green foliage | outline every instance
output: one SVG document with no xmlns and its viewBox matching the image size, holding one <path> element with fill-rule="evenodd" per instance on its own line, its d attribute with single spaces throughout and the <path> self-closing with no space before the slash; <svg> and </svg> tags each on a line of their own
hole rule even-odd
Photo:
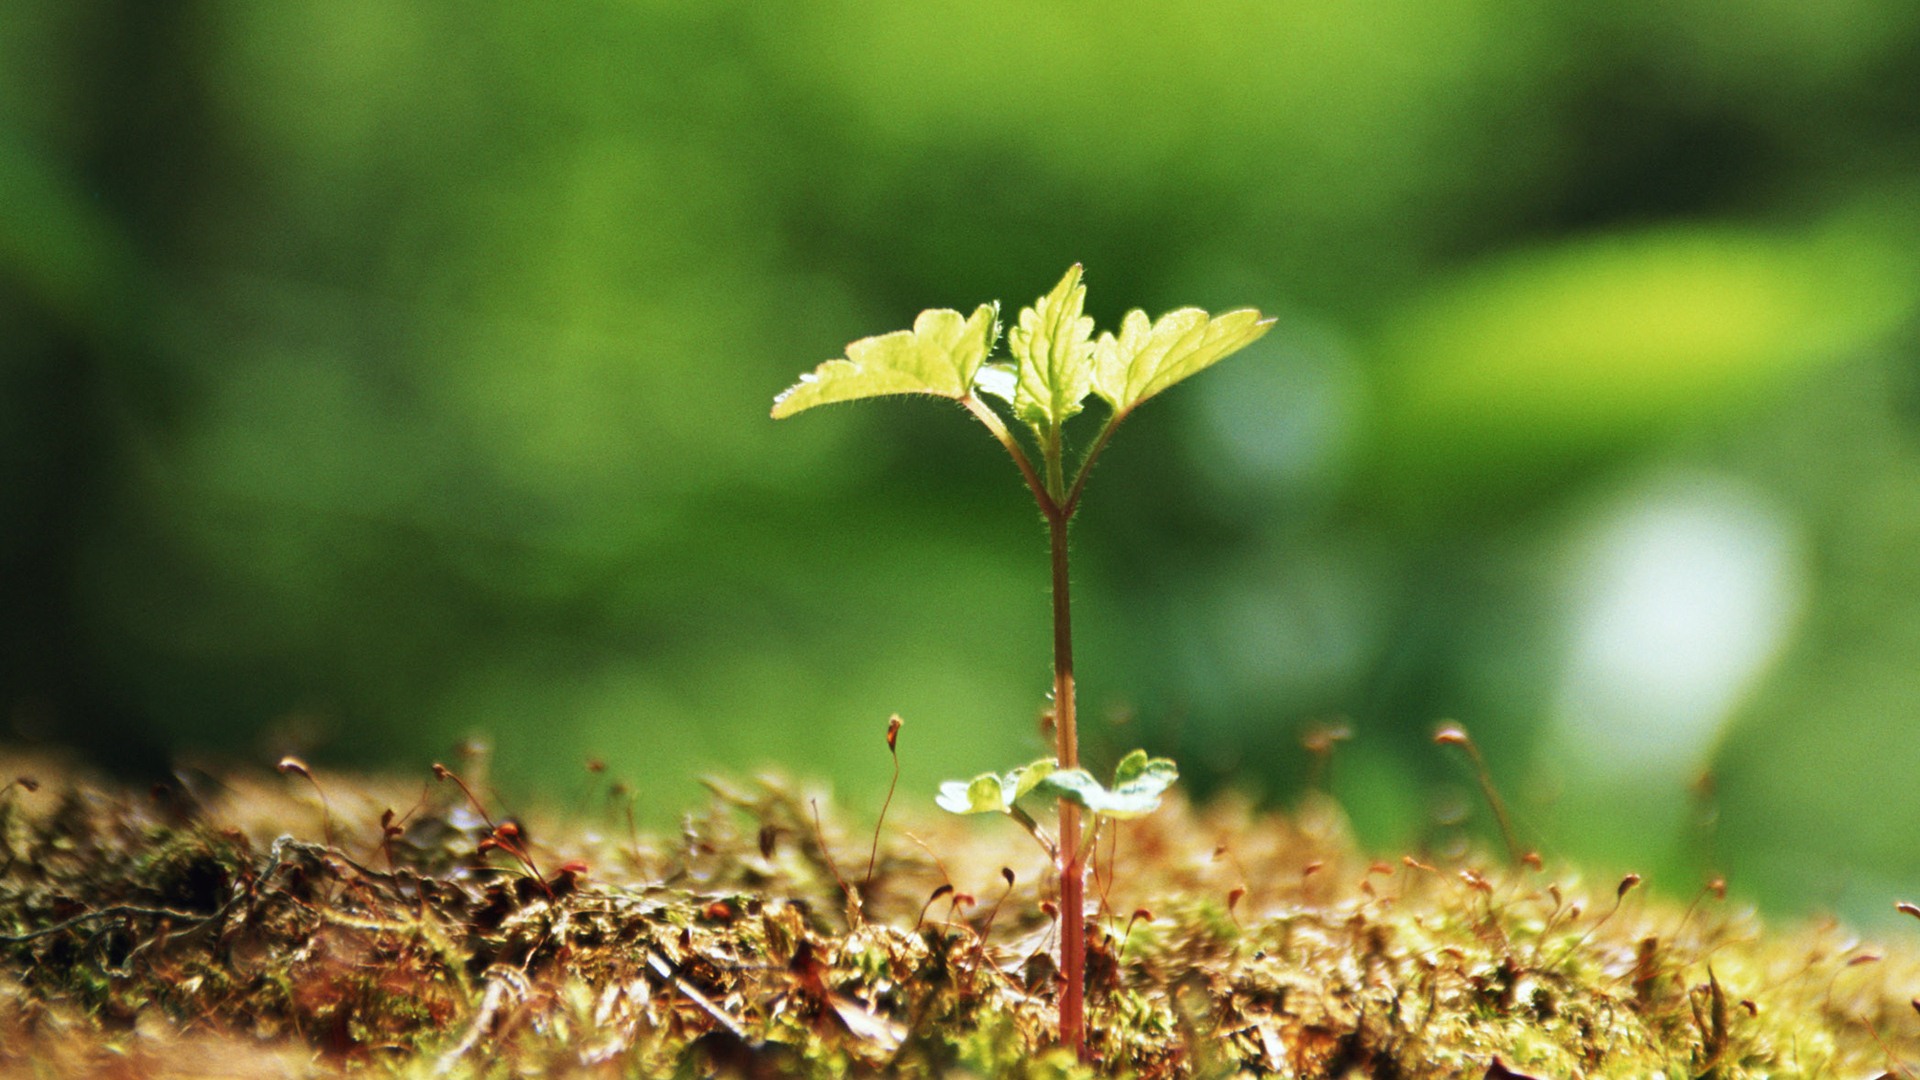
<svg viewBox="0 0 1920 1080">
<path fill-rule="evenodd" d="M 862 339 L 847 345 L 847 358 L 827 361 L 776 399 L 771 416 L 779 419 L 818 405 L 893 394 L 925 394 L 960 399 L 972 393 L 977 373 L 998 339 L 997 304 L 982 304 L 968 318 L 949 308 L 921 312 L 912 329 Z"/>
<path fill-rule="evenodd" d="M 1019 798 L 1027 794 L 1058 768 L 1056 758 L 1046 757 L 1000 774 L 990 772 L 981 774 L 968 781 L 948 781 L 941 784 L 936 802 L 942 808 L 956 814 L 970 814 L 990 812 L 1010 813 Z"/>
<path fill-rule="evenodd" d="M 1165 793 L 1178 779 L 1178 767 L 1170 758 L 1150 757 L 1145 750 L 1137 749 L 1125 756 L 1116 768 L 1112 788 L 1103 785 L 1083 768 L 1060 769 L 1056 758 L 1047 757 L 1002 773 L 985 772 L 965 781 L 943 782 L 935 802 L 942 808 L 957 814 L 1014 813 L 1018 799 L 1030 793 L 1046 798 L 1067 800 L 1097 815 L 1120 820 L 1142 817 L 1158 808 Z"/>
<path fill-rule="evenodd" d="M 1092 318 L 1082 314 L 1085 296 L 1081 266 L 1072 266 L 1050 293 L 1019 313 L 1018 323 L 1009 336 L 1009 348 L 1016 363 L 1016 387 L 1012 402 L 1016 415 L 1044 439 L 1079 411 L 1092 383 Z"/>
<path fill-rule="evenodd" d="M 1008 401 L 1016 417 L 1031 427 L 1044 453 L 1067 420 L 1081 412 L 1090 392 L 1109 404 L 1114 425 L 1144 401 L 1261 338 L 1273 323 L 1253 309 L 1239 309 L 1214 318 L 1198 308 L 1180 308 L 1153 321 L 1139 308 L 1126 313 L 1118 337 L 1110 331 L 1093 340 L 1094 320 L 1083 313 L 1086 292 L 1081 265 L 1075 264 L 1049 293 L 1021 311 L 1006 339 L 1012 363 L 986 363 L 999 336 L 996 303 L 981 304 L 969 318 L 952 309 L 930 309 L 917 316 L 913 328 L 861 339 L 847 345 L 845 358 L 827 361 L 776 397 L 771 416 L 779 420 L 821 404 L 900 394 L 925 394 L 959 400 L 977 400 L 980 392 Z"/>
<path fill-rule="evenodd" d="M 1086 289 L 1081 265 L 1073 265 L 1050 292 L 1022 310 L 1008 338 L 1012 365 L 986 363 L 998 338 L 997 303 L 982 304 L 966 319 L 953 309 L 923 310 L 912 328 L 849 343 L 845 358 L 827 361 L 776 398 L 771 415 L 778 420 L 821 404 L 897 394 L 927 394 L 962 401 L 1001 440 L 1023 472 L 1056 537 L 1055 589 L 1064 604 L 1064 530 L 1076 507 L 1080 486 L 1115 426 L 1142 402 L 1260 338 L 1273 322 L 1248 308 L 1214 318 L 1198 308 L 1181 308 L 1153 322 L 1138 308 L 1125 315 L 1119 336 L 1107 332 L 1094 341 L 1094 319 L 1084 314 Z M 1178 774 L 1172 761 L 1136 751 L 1123 759 L 1111 790 L 1083 770 L 1060 762 L 1077 760 L 1077 746 L 1065 741 L 1060 755 L 1010 770 L 942 784 L 938 804 L 956 813 L 1013 812 L 1019 798 L 1035 790 L 1107 817 L 1134 817 L 1151 811 Z M 1070 491 L 1065 482 L 1061 427 L 1081 410 L 1090 392 L 1104 400 L 1112 411 L 1097 441 L 1081 460 Z M 978 390 L 1000 398 L 1032 429 L 1045 473 L 1043 481 L 1001 419 L 975 394 Z M 1071 717 L 1071 682 L 1057 688 Z M 1071 670 L 1067 655 L 1056 654 L 1056 670 Z"/>
<path fill-rule="evenodd" d="M 1117 765 L 1112 788 L 1104 787 L 1083 768 L 1054 771 L 1043 777 L 1034 788 L 1038 793 L 1069 800 L 1099 816 L 1122 820 L 1141 817 L 1158 808 L 1164 794 L 1178 778 L 1178 769 L 1171 759 L 1148 756 L 1144 750 L 1135 749 Z"/>
<path fill-rule="evenodd" d="M 1258 312 L 1244 309 L 1213 318 L 1198 308 L 1181 308 L 1151 322 L 1142 310 L 1133 310 L 1124 317 L 1119 336 L 1103 332 L 1095 347 L 1095 373 L 1091 388 L 1122 416 L 1149 398 L 1259 339 L 1272 323 L 1261 318 Z"/>
</svg>

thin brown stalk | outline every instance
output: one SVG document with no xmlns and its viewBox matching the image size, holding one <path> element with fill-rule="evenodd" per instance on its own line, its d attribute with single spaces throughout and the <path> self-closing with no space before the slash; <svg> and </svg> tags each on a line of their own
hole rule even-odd
<svg viewBox="0 0 1920 1080">
<path fill-rule="evenodd" d="M 1080 839 L 1080 807 L 1065 799 L 1059 801 L 1059 844 L 1062 988 L 1059 1021 L 1061 1042 L 1085 1060 L 1084 997 L 1085 939 L 1084 924 L 1084 873 Z M 1048 516 L 1052 556 L 1054 644 L 1054 706 L 1057 756 L 1062 769 L 1078 767 L 1078 755 L 1070 613 L 1068 558 L 1068 518 L 1058 510 Z"/>
<path fill-rule="evenodd" d="M 1039 440 L 1045 474 L 1042 478 L 1019 442 L 996 412 L 971 394 L 959 400 L 1002 443 L 1019 468 L 1048 524 L 1050 542 L 1054 639 L 1053 711 L 1058 766 L 1065 770 L 1079 765 L 1071 634 L 1068 526 L 1090 469 L 1119 419 L 1111 418 L 1080 465 L 1070 488 L 1064 476 L 1062 434 L 1057 424 L 1046 431 Z M 1062 798 L 1058 805 L 1058 846 L 1055 860 L 1060 874 L 1061 990 L 1059 1010 L 1060 1040 L 1082 1060 L 1086 1060 L 1084 887 L 1085 867 L 1079 806 Z"/>
<path fill-rule="evenodd" d="M 960 399 L 960 403 L 982 422 L 1010 454 L 1044 513 L 1050 518 L 1060 509 L 1048 488 L 1039 475 L 1021 445 L 996 412 L 979 398 L 970 395 Z"/>
</svg>

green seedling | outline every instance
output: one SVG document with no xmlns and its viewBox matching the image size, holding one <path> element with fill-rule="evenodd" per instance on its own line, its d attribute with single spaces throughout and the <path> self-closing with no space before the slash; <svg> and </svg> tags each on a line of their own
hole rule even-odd
<svg viewBox="0 0 1920 1080">
<path fill-rule="evenodd" d="M 1150 811 L 1178 774 L 1171 761 L 1130 754 L 1111 790 L 1079 768 L 1069 595 L 1068 530 L 1092 468 L 1120 423 L 1147 400 L 1260 338 L 1273 322 L 1250 308 L 1215 316 L 1196 308 L 1180 308 L 1154 320 L 1136 308 L 1124 317 L 1118 331 L 1094 336 L 1093 318 L 1084 315 L 1082 268 L 1075 264 L 1048 294 L 1023 310 L 1006 338 L 1010 359 L 992 360 L 1001 333 L 997 303 L 980 304 L 969 316 L 948 308 L 923 311 L 910 329 L 862 339 L 847 346 L 845 357 L 825 362 L 775 399 L 772 414 L 776 420 L 822 404 L 898 394 L 925 394 L 954 400 L 981 422 L 1006 449 L 1026 482 L 1048 526 L 1052 572 L 1054 757 L 1004 774 L 990 774 L 943 788 L 942 805 L 963 812 L 1006 811 L 1039 836 L 1032 818 L 1014 804 L 1028 793 L 1057 800 L 1059 842 L 1049 846 L 1058 869 L 1061 923 L 1060 1039 L 1084 1059 L 1084 883 L 1086 864 L 1080 813 L 1117 818 Z M 1091 395 L 1107 405 L 1107 415 L 1086 449 L 1069 467 L 1065 428 Z M 1032 450 L 1015 435 L 1001 408 L 1029 429 Z"/>
<path fill-rule="evenodd" d="M 1140 818 L 1158 808 L 1164 794 L 1178 778 L 1177 766 L 1171 759 L 1152 757 L 1138 748 L 1124 757 L 1116 768 L 1112 788 L 1104 786 L 1082 767 L 1060 769 L 1054 757 L 1043 758 L 1000 774 L 986 772 L 966 781 L 943 782 L 935 802 L 942 808 L 957 814 L 1003 813 L 1014 819 L 1034 837 L 1058 863 L 1062 848 L 1047 837 L 1032 816 L 1017 801 L 1027 795 L 1074 805 L 1090 814 L 1086 830 L 1073 847 L 1078 852 L 1096 851 L 1102 822 Z M 1011 871 L 1004 872 L 1011 888 Z"/>
</svg>

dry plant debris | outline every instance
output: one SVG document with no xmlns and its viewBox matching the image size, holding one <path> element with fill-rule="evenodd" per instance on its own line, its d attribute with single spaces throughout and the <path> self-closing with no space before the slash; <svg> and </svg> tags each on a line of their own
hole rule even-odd
<svg viewBox="0 0 1920 1080">
<path fill-rule="evenodd" d="M 1232 802 L 1168 808 L 1110 834 L 1088 884 L 1090 1066 L 1055 1048 L 1056 936 L 1046 857 L 1027 837 L 954 820 L 885 825 L 868 871 L 872 829 L 782 780 L 710 784 L 711 800 L 674 838 L 633 836 L 619 814 L 510 820 L 448 780 L 402 783 L 336 775 L 227 774 L 135 794 L 32 762 L 39 772 L 0 791 L 0 1075 L 41 1077 L 662 1076 L 1615 1077 L 1903 1077 L 1920 1054 L 1920 949 L 1869 947 L 1832 923 L 1770 933 L 1708 891 L 1685 908 L 1645 897 L 1632 880 L 1586 888 L 1563 870 L 1360 855 L 1328 803 L 1275 817 Z"/>
</svg>

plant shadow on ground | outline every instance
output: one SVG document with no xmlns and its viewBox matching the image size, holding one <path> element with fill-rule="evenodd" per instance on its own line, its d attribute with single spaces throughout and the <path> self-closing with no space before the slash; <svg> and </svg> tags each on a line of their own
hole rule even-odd
<svg viewBox="0 0 1920 1080">
<path fill-rule="evenodd" d="M 1868 947 L 1832 923 L 1772 933 L 1710 893 L 1687 907 L 1647 898 L 1624 881 L 1584 889 L 1568 869 L 1370 857 L 1354 849 L 1337 806 L 1315 801 L 1284 817 L 1225 800 L 1201 809 L 1176 801 L 1103 841 L 1088 888 L 1089 1065 L 1055 1047 L 1055 920 L 1045 854 L 1024 835 L 923 818 L 872 829 L 785 781 L 710 782 L 710 801 L 672 837 L 635 835 L 620 812 L 510 820 L 456 782 L 236 772 L 134 794 L 46 763 L 16 760 L 0 802 L 0 1072 L 43 1076 L 846 1076 L 1491 1077 L 1903 1075 L 1920 1050 L 1910 997 L 1920 990 L 1920 950 Z"/>
</svg>

